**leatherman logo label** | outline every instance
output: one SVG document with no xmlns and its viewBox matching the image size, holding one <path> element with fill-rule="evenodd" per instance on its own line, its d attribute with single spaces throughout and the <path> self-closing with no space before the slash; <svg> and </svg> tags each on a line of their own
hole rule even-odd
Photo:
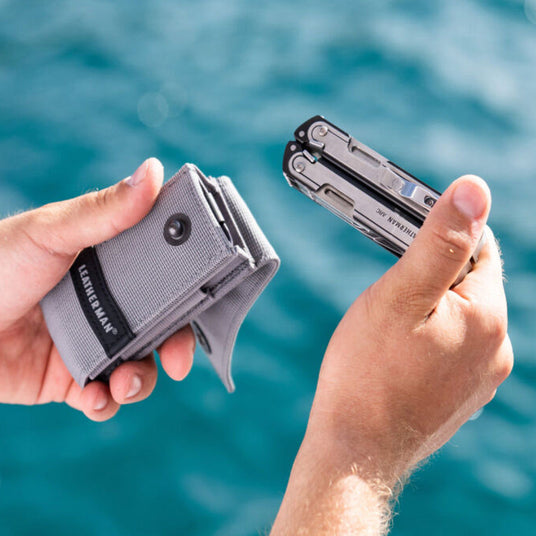
<svg viewBox="0 0 536 536">
<path fill-rule="evenodd" d="M 416 238 L 416 234 L 414 231 L 391 216 L 387 217 L 387 221 L 400 230 L 412 238 Z"/>
<path fill-rule="evenodd" d="M 416 237 L 416 232 L 412 229 L 395 218 L 380 208 L 376 208 L 376 213 L 380 215 L 382 218 L 387 219 L 388 223 L 389 223 L 401 231 L 409 236 L 413 239 Z"/>
<path fill-rule="evenodd" d="M 85 264 L 83 264 L 77 269 L 89 303 L 96 317 L 106 333 L 111 333 L 114 335 L 118 335 L 118 329 L 114 327 L 97 297 L 89 273 Z"/>
<path fill-rule="evenodd" d="M 134 336 L 126 319 L 110 291 L 100 264 L 95 248 L 88 248 L 81 252 L 70 270 L 71 277 L 81 308 L 88 323 L 109 358 L 114 357 Z"/>
</svg>

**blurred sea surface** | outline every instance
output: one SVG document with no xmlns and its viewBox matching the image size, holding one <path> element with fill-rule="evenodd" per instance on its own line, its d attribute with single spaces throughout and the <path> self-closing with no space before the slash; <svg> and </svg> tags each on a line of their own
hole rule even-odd
<svg viewBox="0 0 536 536">
<path fill-rule="evenodd" d="M 180 385 L 161 376 L 154 394 L 145 403 L 123 408 L 111 422 L 96 425 L 62 404 L 33 408 L 0 405 L 0 535 L 254 535 L 269 530 L 284 491 L 290 468 L 304 431 L 322 355 L 333 330 L 352 300 L 391 266 L 395 258 L 286 185 L 281 173 L 282 152 L 296 125 L 319 113 L 441 191 L 460 174 L 476 173 L 488 180 L 494 200 L 490 223 L 501 242 L 507 276 L 511 336 L 516 356 L 515 371 L 482 413 L 469 423 L 414 477 L 402 496 L 392 535 L 509 534 L 528 535 L 536 532 L 536 368 L 534 359 L 536 314 L 536 0 L 400 1 L 322 1 L 173 0 L 51 2 L 0 0 L 0 216 L 107 186 L 130 173 L 149 155 L 162 159 L 168 179 L 184 162 L 196 162 L 207 174 L 231 176 L 283 260 L 281 271 L 249 315 L 240 333 L 234 356 L 235 394 L 228 396 L 203 355 L 198 352 L 192 374 Z"/>
</svg>

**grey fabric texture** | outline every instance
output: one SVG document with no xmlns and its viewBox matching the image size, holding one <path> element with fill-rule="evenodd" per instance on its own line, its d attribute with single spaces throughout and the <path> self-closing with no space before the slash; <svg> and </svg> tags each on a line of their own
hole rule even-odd
<svg viewBox="0 0 536 536">
<path fill-rule="evenodd" d="M 216 371 L 230 392 L 234 390 L 234 385 L 231 374 L 231 358 L 238 330 L 251 307 L 275 274 L 279 266 L 279 260 L 273 248 L 258 225 L 245 203 L 228 177 L 221 177 L 216 179 L 239 228 L 247 248 L 254 259 L 255 269 L 237 287 L 236 285 L 221 298 L 198 316 L 196 320 L 210 343 L 211 339 L 219 343 L 207 354 Z"/>
<path fill-rule="evenodd" d="M 133 340 L 112 357 L 108 357 L 85 317 L 75 291 L 70 273 L 42 300 L 41 305 L 52 339 L 74 379 L 82 386 L 126 360 L 142 358 L 155 349 L 169 336 L 189 323 L 195 321 L 199 339 L 216 371 L 230 392 L 234 389 L 231 373 L 231 358 L 238 330 L 250 308 L 278 269 L 279 259 L 229 178 L 207 179 L 193 164 L 186 164 L 164 186 L 151 212 L 137 225 L 114 238 L 95 247 L 107 285 L 135 336 Z M 245 244 L 235 244 L 227 237 L 206 198 L 201 185 L 202 179 L 209 182 L 221 193 Z M 167 218 L 176 213 L 186 214 L 191 220 L 191 235 L 182 245 L 172 246 L 165 241 L 163 232 Z"/>
</svg>

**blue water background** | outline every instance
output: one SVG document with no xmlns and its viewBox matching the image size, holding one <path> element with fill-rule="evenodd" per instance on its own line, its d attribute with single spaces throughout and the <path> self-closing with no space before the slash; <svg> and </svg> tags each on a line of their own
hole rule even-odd
<svg viewBox="0 0 536 536">
<path fill-rule="evenodd" d="M 321 359 L 329 336 L 351 301 L 391 265 L 395 258 L 287 186 L 279 170 L 283 149 L 296 125 L 318 112 L 441 190 L 463 172 L 482 174 L 490 185 L 494 200 L 490 223 L 502 243 L 508 280 L 511 336 L 517 358 L 514 372 L 479 418 L 465 425 L 448 445 L 414 477 L 402 496 L 393 535 L 510 534 L 527 535 L 536 533 L 536 370 L 535 366 L 536 286 L 536 4 L 535 0 L 401 1 L 287 1 L 255 2 L 246 0 L 50 1 L 0 0 L 0 213 L 4 215 L 108 185 L 129 174 L 149 155 L 162 159 L 168 177 L 186 161 L 196 162 L 207 174 L 230 174 L 282 258 L 282 269 L 243 325 L 233 361 L 237 392 L 228 396 L 202 354 L 197 354 L 194 369 L 184 384 L 174 384 L 162 375 L 154 395 L 144 403 L 125 408 L 109 423 L 95 425 L 63 404 L 35 408 L 0 406 L 0 535 L 255 535 L 269 528 L 278 508 L 292 462 L 304 431 Z"/>
</svg>

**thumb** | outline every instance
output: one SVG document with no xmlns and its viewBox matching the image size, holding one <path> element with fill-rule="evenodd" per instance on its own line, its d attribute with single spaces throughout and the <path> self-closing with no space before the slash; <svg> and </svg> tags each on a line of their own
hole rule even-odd
<svg viewBox="0 0 536 536">
<path fill-rule="evenodd" d="M 397 300 L 405 302 L 406 312 L 421 319 L 426 318 L 446 292 L 450 289 L 459 274 L 470 259 L 482 235 L 491 205 L 491 196 L 487 184 L 479 177 L 468 175 L 458 179 L 445 191 L 427 217 L 417 236 L 401 259 L 386 275 L 387 295 L 397 296 Z"/>
<path fill-rule="evenodd" d="M 67 201 L 50 204 L 27 214 L 27 231 L 38 244 L 46 245 L 46 249 L 58 255 L 68 256 L 77 254 L 80 250 L 112 238 L 140 221 L 152 207 L 163 182 L 163 166 L 156 158 L 150 158 L 142 163 L 133 175 L 108 188 L 90 193 Z"/>
<path fill-rule="evenodd" d="M 2 310 L 0 316 L 0 327 L 10 325 L 29 311 L 65 274 L 80 250 L 112 238 L 140 221 L 152 208 L 163 182 L 163 167 L 157 159 L 151 158 L 141 164 L 133 175 L 108 188 L 65 201 L 55 203 L 0 221 L 0 294 L 3 298 Z"/>
</svg>

